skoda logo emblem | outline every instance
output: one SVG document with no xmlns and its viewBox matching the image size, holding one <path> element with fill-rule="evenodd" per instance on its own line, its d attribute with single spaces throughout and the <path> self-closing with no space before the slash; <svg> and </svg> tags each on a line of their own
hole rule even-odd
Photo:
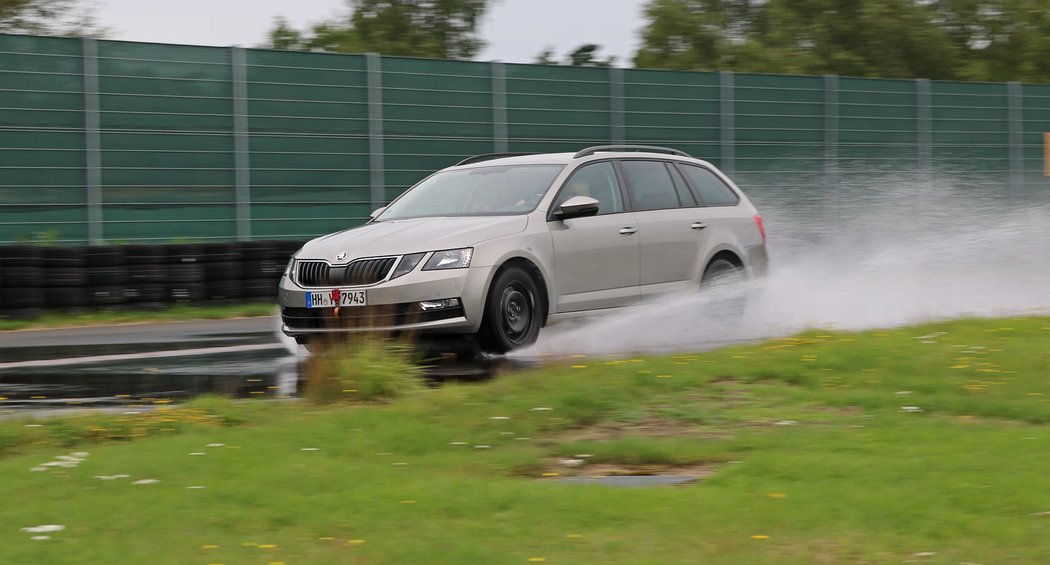
<svg viewBox="0 0 1050 565">
<path fill-rule="evenodd" d="M 345 259 L 347 255 L 348 254 L 344 251 L 336 255 L 336 259 L 337 261 L 341 261 Z"/>
</svg>

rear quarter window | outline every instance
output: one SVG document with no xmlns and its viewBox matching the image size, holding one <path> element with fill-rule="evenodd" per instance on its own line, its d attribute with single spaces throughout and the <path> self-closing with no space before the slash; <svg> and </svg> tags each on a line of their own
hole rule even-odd
<svg viewBox="0 0 1050 565">
<path fill-rule="evenodd" d="M 679 163 L 679 167 L 686 175 L 698 191 L 705 206 L 734 206 L 740 202 L 737 194 L 710 170 L 698 166 Z"/>
</svg>

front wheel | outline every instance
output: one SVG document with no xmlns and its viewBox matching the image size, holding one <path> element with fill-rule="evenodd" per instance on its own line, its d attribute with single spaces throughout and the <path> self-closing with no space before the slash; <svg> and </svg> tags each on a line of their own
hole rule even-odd
<svg viewBox="0 0 1050 565">
<path fill-rule="evenodd" d="M 501 271 L 492 283 L 485 306 L 484 315 L 478 338 L 485 350 L 498 353 L 503 353 L 532 344 L 536 341 L 542 322 L 542 303 L 535 280 L 523 268 L 512 266 Z"/>
</svg>

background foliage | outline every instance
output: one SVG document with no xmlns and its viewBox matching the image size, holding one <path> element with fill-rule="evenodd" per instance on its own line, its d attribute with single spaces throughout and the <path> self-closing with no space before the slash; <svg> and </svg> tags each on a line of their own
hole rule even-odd
<svg viewBox="0 0 1050 565">
<path fill-rule="evenodd" d="M 642 45 L 634 60 L 636 67 L 797 74 L 832 74 L 863 77 L 920 78 L 948 80 L 1050 82 L 1050 3 L 1046 0 L 767 0 L 651 0 L 646 6 Z"/>
</svg>

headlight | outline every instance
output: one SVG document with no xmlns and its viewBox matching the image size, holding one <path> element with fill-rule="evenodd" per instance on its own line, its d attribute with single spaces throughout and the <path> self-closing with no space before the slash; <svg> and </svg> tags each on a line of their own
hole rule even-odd
<svg viewBox="0 0 1050 565">
<path fill-rule="evenodd" d="M 432 256 L 424 265 L 423 270 L 435 270 L 465 268 L 469 267 L 473 251 L 472 247 L 459 249 L 434 252 Z"/>
<path fill-rule="evenodd" d="M 283 276 L 287 277 L 291 277 L 291 276 L 294 271 L 295 263 L 296 263 L 296 259 L 293 255 L 288 262 L 284 271 Z"/>
<path fill-rule="evenodd" d="M 397 267 L 392 274 L 390 278 L 392 280 L 404 275 L 415 269 L 415 268 L 425 255 L 425 253 L 416 253 L 403 256 Z"/>
</svg>

